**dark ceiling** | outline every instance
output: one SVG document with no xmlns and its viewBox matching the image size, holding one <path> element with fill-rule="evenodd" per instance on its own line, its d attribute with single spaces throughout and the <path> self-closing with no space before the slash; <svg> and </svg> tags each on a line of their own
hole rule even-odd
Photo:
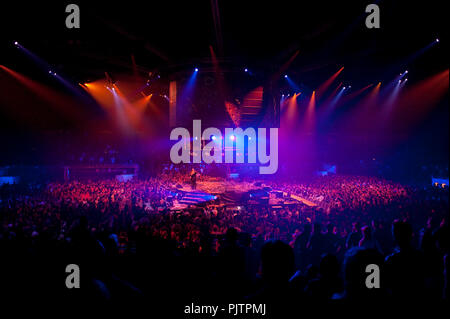
<svg viewBox="0 0 450 319">
<path fill-rule="evenodd" d="M 30 4 L 20 1 L 2 3 L 0 22 L 2 33 L 0 48 L 1 63 L 7 65 L 24 65 L 12 44 L 16 40 L 75 81 L 83 81 L 104 76 L 104 72 L 117 73 L 132 72 L 132 54 L 142 75 L 153 70 L 169 73 L 176 65 L 191 66 L 210 56 L 209 45 L 213 47 L 217 55 L 262 72 L 274 72 L 298 49 L 299 54 L 288 70 L 291 74 L 299 76 L 311 86 L 320 83 L 336 70 L 338 65 L 346 65 L 346 71 L 343 75 L 347 81 L 377 81 L 395 74 L 404 67 L 416 69 L 410 76 L 420 76 L 447 67 L 447 12 L 443 6 L 443 1 L 428 1 L 419 5 L 410 1 L 377 1 L 381 10 L 381 29 L 366 29 L 364 22 L 366 16 L 365 7 L 371 1 L 233 1 L 229 0 L 171 1 L 143 1 L 129 0 L 118 3 L 111 1 L 64 1 L 58 4 L 44 5 L 42 1 L 36 1 Z M 79 30 L 65 28 L 65 5 L 76 2 L 81 8 L 81 26 Z M 410 56 L 437 38 L 441 38 L 439 52 L 433 52 L 432 58 L 421 57 L 412 62 L 406 63 Z"/>
</svg>

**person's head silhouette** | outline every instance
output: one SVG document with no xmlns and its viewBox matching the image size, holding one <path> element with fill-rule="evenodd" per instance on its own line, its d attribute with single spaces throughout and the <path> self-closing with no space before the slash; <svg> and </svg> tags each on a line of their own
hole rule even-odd
<svg viewBox="0 0 450 319">
<path fill-rule="evenodd" d="M 290 278 L 294 273 L 295 267 L 294 253 L 291 247 L 281 241 L 270 241 L 264 244 L 261 253 L 262 271 L 263 279 L 271 283 L 279 283 L 277 284 L 287 283 Z"/>
<path fill-rule="evenodd" d="M 412 239 L 412 229 L 409 223 L 398 220 L 395 220 L 392 225 L 392 233 L 395 240 L 400 249 L 403 249 L 409 247 Z"/>
</svg>

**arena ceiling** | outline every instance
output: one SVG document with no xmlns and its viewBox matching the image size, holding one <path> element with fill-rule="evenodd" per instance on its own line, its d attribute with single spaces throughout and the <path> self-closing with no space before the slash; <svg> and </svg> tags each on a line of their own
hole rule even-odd
<svg viewBox="0 0 450 319">
<path fill-rule="evenodd" d="M 10 2 L 2 4 L 0 25 L 4 33 L 1 39 L 1 56 L 3 64 L 17 64 L 27 68 L 11 43 L 18 41 L 75 81 L 85 81 L 105 76 L 104 72 L 116 73 L 133 72 L 133 58 L 139 73 L 144 77 L 150 72 L 170 72 L 178 66 L 189 67 L 211 57 L 210 45 L 218 57 L 230 60 L 237 65 L 266 73 L 273 73 L 298 50 L 299 54 L 289 68 L 289 72 L 314 85 L 326 79 L 338 65 L 346 65 L 345 78 L 349 81 L 375 81 L 395 73 L 399 64 L 408 64 L 407 58 L 437 38 L 447 39 L 446 12 L 438 1 L 428 1 L 426 6 L 408 1 L 378 1 L 381 11 L 381 30 L 368 29 L 364 26 L 366 1 L 303 1 L 296 3 L 289 1 L 264 2 L 258 1 L 140 1 L 132 0 L 125 3 L 106 1 L 76 1 L 81 10 L 81 28 L 68 30 L 64 26 L 66 3 L 43 6 L 40 1 L 28 4 L 20 2 Z M 419 59 L 407 67 L 414 68 L 418 77 L 447 65 L 447 42 L 442 40 L 440 53 L 434 52 L 433 59 Z"/>
</svg>

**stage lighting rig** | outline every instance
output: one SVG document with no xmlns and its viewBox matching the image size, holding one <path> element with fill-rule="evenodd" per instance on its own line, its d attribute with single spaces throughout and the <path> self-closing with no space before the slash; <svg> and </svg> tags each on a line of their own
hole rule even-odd
<svg viewBox="0 0 450 319">
<path fill-rule="evenodd" d="M 105 71 L 104 74 L 105 72 L 106 82 L 106 86 L 109 87 L 113 87 L 113 86 L 116 82 L 109 74 L 109 73 Z"/>
</svg>

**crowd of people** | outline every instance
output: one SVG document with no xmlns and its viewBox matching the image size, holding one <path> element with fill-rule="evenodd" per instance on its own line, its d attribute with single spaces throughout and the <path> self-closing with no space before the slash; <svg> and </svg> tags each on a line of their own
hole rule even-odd
<svg viewBox="0 0 450 319">
<path fill-rule="evenodd" d="M 80 264 L 86 289 L 77 296 L 96 300 L 113 301 L 126 299 L 143 300 L 147 297 L 161 298 L 165 297 L 184 299 L 217 296 L 246 300 L 266 300 L 293 304 L 302 300 L 348 300 L 364 298 L 396 298 L 441 300 L 448 299 L 448 189 L 427 188 L 417 189 L 377 178 L 348 176 L 324 176 L 308 183 L 296 183 L 292 181 L 264 181 L 270 187 L 314 201 L 318 206 L 300 204 L 274 208 L 267 205 L 244 205 L 237 207 L 226 207 L 217 200 L 198 207 L 174 210 L 174 205 L 182 195 L 175 186 L 187 178 L 180 173 L 166 172 L 155 178 L 120 182 L 115 180 L 54 182 L 37 189 L 14 185 L 3 185 L 0 190 L 0 249 L 4 258 L 2 276 L 6 283 L 1 289 L 19 289 L 19 295 L 30 281 L 52 287 L 59 292 L 64 281 L 64 264 Z M 381 268 L 381 288 L 367 289 L 365 266 L 375 264 Z M 30 263 L 37 266 L 32 272 L 26 269 Z M 30 289 L 30 295 L 39 295 L 35 289 Z"/>
</svg>

